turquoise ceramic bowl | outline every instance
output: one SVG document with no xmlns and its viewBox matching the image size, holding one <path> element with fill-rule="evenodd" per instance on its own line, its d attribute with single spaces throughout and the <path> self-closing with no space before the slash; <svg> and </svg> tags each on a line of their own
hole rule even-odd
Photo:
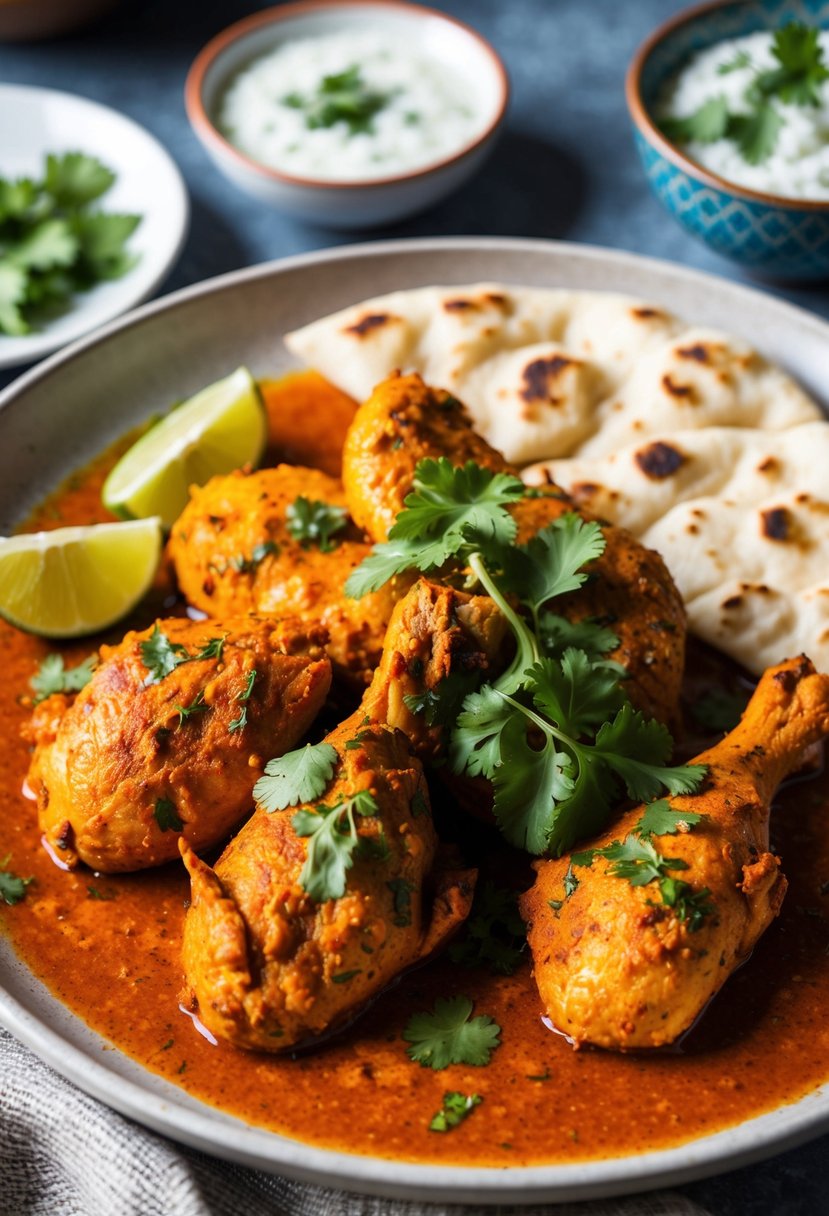
<svg viewBox="0 0 829 1216">
<path fill-rule="evenodd" d="M 733 0 L 690 9 L 659 28 L 639 49 L 627 73 L 626 96 L 634 127 L 636 144 L 651 188 L 670 213 L 687 229 L 717 251 L 752 270 L 774 278 L 792 280 L 819 280 L 829 277 L 829 203 L 786 199 L 737 186 L 696 164 L 660 132 L 649 115 L 664 83 L 691 54 L 721 41 L 763 30 L 773 30 L 794 19 L 829 27 L 829 0 Z"/>
</svg>

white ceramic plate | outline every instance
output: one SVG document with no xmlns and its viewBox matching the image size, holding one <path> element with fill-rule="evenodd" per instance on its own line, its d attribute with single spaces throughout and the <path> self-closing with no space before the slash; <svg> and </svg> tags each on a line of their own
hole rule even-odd
<svg viewBox="0 0 829 1216">
<path fill-rule="evenodd" d="M 545 242 L 457 239 L 367 245 L 295 258 L 231 274 L 148 305 L 34 369 L 0 395 L 0 531 L 4 530 L 65 476 L 138 421 L 245 362 L 257 375 L 278 374 L 294 365 L 279 334 L 351 302 L 398 288 L 493 279 L 515 284 L 629 292 L 669 308 L 698 323 L 721 327 L 744 337 L 792 373 L 827 407 L 826 365 L 829 324 L 772 298 L 709 276 L 621 253 Z M 829 1084 L 791 1105 L 679 1148 L 609 1161 L 513 1169 L 449 1168 L 387 1161 L 320 1150 L 247 1125 L 197 1101 L 113 1049 L 70 1013 L 16 960 L 7 942 L 0 940 L 0 1021 L 53 1067 L 89 1093 L 140 1122 L 205 1151 L 301 1179 L 354 1190 L 402 1197 L 487 1203 L 579 1199 L 646 1189 L 710 1174 L 767 1156 L 829 1129 Z"/>
<path fill-rule="evenodd" d="M 0 334 L 0 367 L 16 366 L 42 358 L 140 303 L 154 291 L 177 259 L 186 236 L 189 219 L 188 195 L 178 168 L 157 140 L 135 122 L 107 107 L 72 94 L 49 89 L 0 84 L 0 113 L 4 114 L 0 172 L 6 178 L 42 176 L 46 153 L 80 151 L 97 157 L 117 174 L 116 182 L 100 201 L 101 210 L 142 214 L 143 219 L 130 240 L 129 249 L 139 257 L 138 263 L 120 279 L 99 284 L 89 291 L 77 294 L 66 311 L 30 334 L 18 337 Z"/>
</svg>

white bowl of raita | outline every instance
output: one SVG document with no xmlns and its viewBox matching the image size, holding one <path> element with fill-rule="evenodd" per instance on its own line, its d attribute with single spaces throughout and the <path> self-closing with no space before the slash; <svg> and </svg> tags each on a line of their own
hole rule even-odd
<svg viewBox="0 0 829 1216">
<path fill-rule="evenodd" d="M 354 3 L 308 0 L 256 13 L 221 32 L 202 51 L 191 68 L 186 85 L 186 105 L 193 128 L 214 162 L 234 183 L 263 200 L 312 222 L 340 228 L 362 228 L 392 222 L 429 206 L 467 180 L 486 156 L 505 113 L 509 90 L 506 72 L 497 54 L 475 31 L 439 12 L 395 0 L 364 0 Z"/>
</svg>

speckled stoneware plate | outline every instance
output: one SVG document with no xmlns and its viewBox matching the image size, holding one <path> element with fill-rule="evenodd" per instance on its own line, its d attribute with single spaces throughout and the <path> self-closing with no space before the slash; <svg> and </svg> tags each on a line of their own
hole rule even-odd
<svg viewBox="0 0 829 1216">
<path fill-rule="evenodd" d="M 257 375 L 279 374 L 294 365 L 279 335 L 346 304 L 399 288 L 492 279 L 514 284 L 628 292 L 663 305 L 696 322 L 724 328 L 745 338 L 789 371 L 827 408 L 829 385 L 826 375 L 829 324 L 771 297 L 679 267 L 604 250 L 552 243 L 508 240 L 454 239 L 369 245 L 299 257 L 227 275 L 139 309 L 28 372 L 0 396 L 0 530 L 6 530 L 61 479 L 163 404 L 187 395 L 244 361 Z M 185 1143 L 241 1163 L 332 1186 L 399 1197 L 486 1203 L 579 1199 L 641 1190 L 711 1174 L 770 1155 L 829 1129 L 829 1083 L 797 1102 L 732 1128 L 671 1150 L 596 1162 L 510 1169 L 435 1167 L 323 1151 L 247 1125 L 197 1101 L 116 1051 L 62 1006 L 0 940 L 0 1021 L 55 1069 L 90 1094 L 140 1122 Z"/>
</svg>

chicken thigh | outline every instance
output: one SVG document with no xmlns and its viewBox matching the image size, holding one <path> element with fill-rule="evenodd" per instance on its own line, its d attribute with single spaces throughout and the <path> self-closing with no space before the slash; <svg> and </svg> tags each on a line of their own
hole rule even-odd
<svg viewBox="0 0 829 1216">
<path fill-rule="evenodd" d="M 425 780 L 415 747 L 428 754 L 437 746 L 440 728 L 411 713 L 403 697 L 428 695 L 448 676 L 485 671 L 500 642 L 500 615 L 488 597 L 473 598 L 421 580 L 395 608 L 381 664 L 360 708 L 325 739 L 337 754 L 332 779 L 316 803 L 268 813 L 261 805 L 211 870 L 184 845 L 182 853 L 191 877 L 192 901 L 185 921 L 183 957 L 188 1001 L 211 1032 L 243 1047 L 279 1052 L 313 1040 L 345 1024 L 398 974 L 431 955 L 468 915 L 476 873 L 452 870 L 440 859 Z M 315 899 L 301 880 L 311 846 L 309 837 L 298 834 L 296 820 L 355 806 L 354 797 L 367 792 L 374 798 L 375 813 L 351 815 L 358 842 L 340 897 Z M 348 832 L 349 820 L 343 817 L 335 831 Z"/>
<path fill-rule="evenodd" d="M 195 623 L 186 619 L 158 620 L 152 629 L 129 633 L 119 645 L 101 647 L 100 662 L 90 682 L 75 698 L 55 693 L 36 708 L 28 733 L 35 745 L 27 781 L 37 798 L 39 819 L 46 843 L 68 867 L 83 861 L 95 870 L 110 872 L 137 870 L 176 858 L 180 835 L 196 850 L 219 842 L 252 807 L 252 789 L 268 758 L 292 748 L 306 732 L 325 701 L 330 684 L 330 666 L 320 644 L 325 635 L 292 622 L 249 618 Z"/>
<path fill-rule="evenodd" d="M 442 390 L 427 387 L 418 375 L 395 375 L 384 381 L 358 410 L 348 432 L 343 457 L 343 479 L 351 516 L 377 542 L 384 541 L 412 486 L 417 462 L 425 458 L 447 457 L 458 466 L 470 460 L 496 472 L 516 472 L 473 428 L 469 415 L 459 401 Z M 603 524 L 606 551 L 590 566 L 595 575 L 576 592 L 558 601 L 556 610 L 573 620 L 596 618 L 611 626 L 620 644 L 608 657 L 624 665 L 628 672 L 627 691 L 636 708 L 667 723 L 676 717 L 684 661 L 686 621 L 683 602 L 661 558 L 619 527 Z M 518 526 L 518 542 L 524 542 L 566 512 L 582 513 L 559 487 L 550 486 L 534 497 L 522 499 L 510 508 Z"/>
<path fill-rule="evenodd" d="M 670 1043 L 687 1030 L 779 912 L 787 886 L 777 858 L 769 850 L 769 803 L 779 783 L 802 763 L 806 749 L 829 734 L 829 675 L 817 674 L 805 656 L 782 663 L 764 674 L 738 727 L 695 761 L 709 767 L 701 792 L 630 810 L 583 854 L 535 863 L 536 883 L 521 899 L 521 913 L 528 922 L 535 977 L 547 1016 L 577 1044 L 587 1043 L 618 1050 L 656 1047 Z"/>
<path fill-rule="evenodd" d="M 337 674 L 364 688 L 380 658 L 384 636 L 393 605 L 412 580 L 399 579 L 358 601 L 347 598 L 342 589 L 346 578 L 370 551 L 362 533 L 348 518 L 341 483 L 318 470 L 282 465 L 253 472 L 239 470 L 192 489 L 190 502 L 173 527 L 168 547 L 181 590 L 192 605 L 218 618 L 252 612 L 268 615 L 297 617 L 309 624 L 321 624 L 329 634 L 328 652 Z M 291 527 L 290 512 L 300 498 L 314 505 L 322 517 L 322 530 L 312 522 L 303 529 L 301 518 Z M 325 521 L 325 508 L 334 510 Z M 335 525 L 327 535 L 326 522 Z"/>
</svg>

